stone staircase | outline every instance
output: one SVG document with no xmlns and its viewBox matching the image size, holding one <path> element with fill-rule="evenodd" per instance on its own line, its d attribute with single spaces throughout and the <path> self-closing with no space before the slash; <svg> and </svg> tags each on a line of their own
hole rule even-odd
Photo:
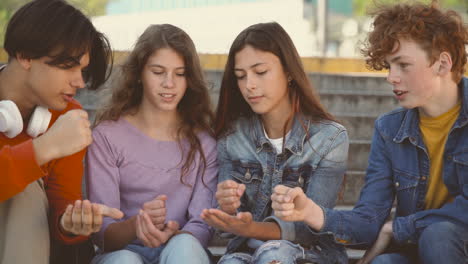
<svg viewBox="0 0 468 264">
<path fill-rule="evenodd" d="M 399 106 L 393 95 L 391 86 L 386 81 L 384 76 L 379 74 L 321 74 L 313 73 L 308 75 L 319 93 L 321 101 L 328 110 L 347 128 L 350 141 L 350 145 L 348 159 L 348 168 L 346 175 L 343 194 L 337 205 L 351 205 L 355 204 L 359 197 L 360 191 L 363 185 L 370 147 L 374 126 L 374 122 L 378 116 Z"/>
</svg>

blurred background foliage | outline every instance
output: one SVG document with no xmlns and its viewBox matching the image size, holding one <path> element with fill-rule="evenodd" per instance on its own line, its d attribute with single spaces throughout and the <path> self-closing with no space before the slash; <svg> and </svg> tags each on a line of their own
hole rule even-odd
<svg viewBox="0 0 468 264">
<path fill-rule="evenodd" d="M 4 41 L 4 37 L 6 29 L 7 24 L 9 20 L 16 10 L 26 3 L 31 1 L 29 0 L 0 0 L 0 47 L 3 47 Z M 84 13 L 89 16 L 97 16 L 105 14 L 107 4 L 112 0 L 68 0 L 69 3 L 78 8 Z"/>
</svg>

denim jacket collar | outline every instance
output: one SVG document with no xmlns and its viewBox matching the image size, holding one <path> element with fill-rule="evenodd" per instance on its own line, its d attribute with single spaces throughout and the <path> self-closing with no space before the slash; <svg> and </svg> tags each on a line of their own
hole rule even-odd
<svg viewBox="0 0 468 264">
<path fill-rule="evenodd" d="M 419 116 L 417 107 L 412 109 L 408 110 L 396 135 L 393 141 L 397 143 L 400 143 L 408 137 L 411 143 L 416 144 L 416 139 L 420 138 L 419 135 Z M 468 122 L 468 79 L 464 77 L 458 85 L 461 93 L 462 103 L 462 107 L 459 116 L 456 121 L 453 127 L 457 128 L 465 126 Z"/>
<path fill-rule="evenodd" d="M 294 119 L 290 135 L 285 143 L 284 147 L 292 153 L 296 155 L 301 155 L 303 150 L 303 144 L 307 135 L 306 131 L 302 125 L 302 122 L 309 131 L 310 120 L 306 118 L 301 114 L 297 114 Z M 256 147 L 256 152 L 259 153 L 263 148 L 265 144 L 271 145 L 270 141 L 266 138 L 261 120 L 259 115 L 254 115 L 251 119 L 252 137 L 254 140 Z"/>
</svg>

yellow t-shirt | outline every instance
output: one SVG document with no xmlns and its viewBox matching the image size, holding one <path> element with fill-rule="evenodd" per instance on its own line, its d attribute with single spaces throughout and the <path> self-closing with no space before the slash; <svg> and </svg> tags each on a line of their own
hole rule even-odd
<svg viewBox="0 0 468 264">
<path fill-rule="evenodd" d="M 423 139 L 428 151 L 430 163 L 430 174 L 428 179 L 427 191 L 425 199 L 425 209 L 436 209 L 453 200 L 453 197 L 450 196 L 447 188 L 443 181 L 442 175 L 443 171 L 443 158 L 447 138 L 450 130 L 458 117 L 461 107 L 461 101 L 458 104 L 447 112 L 437 117 L 428 117 L 420 116 L 420 126 L 419 124 Z"/>
</svg>

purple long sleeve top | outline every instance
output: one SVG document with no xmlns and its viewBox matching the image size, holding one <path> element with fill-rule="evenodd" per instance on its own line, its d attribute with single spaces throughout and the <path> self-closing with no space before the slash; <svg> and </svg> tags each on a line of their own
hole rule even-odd
<svg viewBox="0 0 468 264">
<path fill-rule="evenodd" d="M 166 221 L 173 220 L 179 223 L 181 230 L 191 232 L 205 248 L 214 231 L 200 218 L 201 211 L 206 208 L 216 207 L 216 200 L 214 196 L 216 190 L 218 166 L 217 161 L 216 141 L 206 133 L 198 133 L 206 160 L 206 168 L 202 181 L 203 165 L 201 157 L 197 154 L 188 172 L 183 179 L 185 185 L 180 181 L 181 169 L 183 165 L 181 151 L 176 141 L 161 141 L 148 137 L 121 117 L 118 121 L 104 121 L 93 130 L 93 142 L 88 149 L 86 160 L 86 176 L 89 200 L 119 209 L 125 214 L 123 221 L 137 214 L 142 207 L 144 203 L 152 200 L 159 195 L 163 194 L 167 195 L 166 208 Z M 122 221 L 104 217 L 101 231 L 93 235 L 93 239 L 100 248 L 103 243 L 104 233 L 108 226 L 117 221 Z M 186 141 L 182 143 L 185 153 L 190 144 Z M 142 244 L 137 239 L 132 243 Z"/>
</svg>

